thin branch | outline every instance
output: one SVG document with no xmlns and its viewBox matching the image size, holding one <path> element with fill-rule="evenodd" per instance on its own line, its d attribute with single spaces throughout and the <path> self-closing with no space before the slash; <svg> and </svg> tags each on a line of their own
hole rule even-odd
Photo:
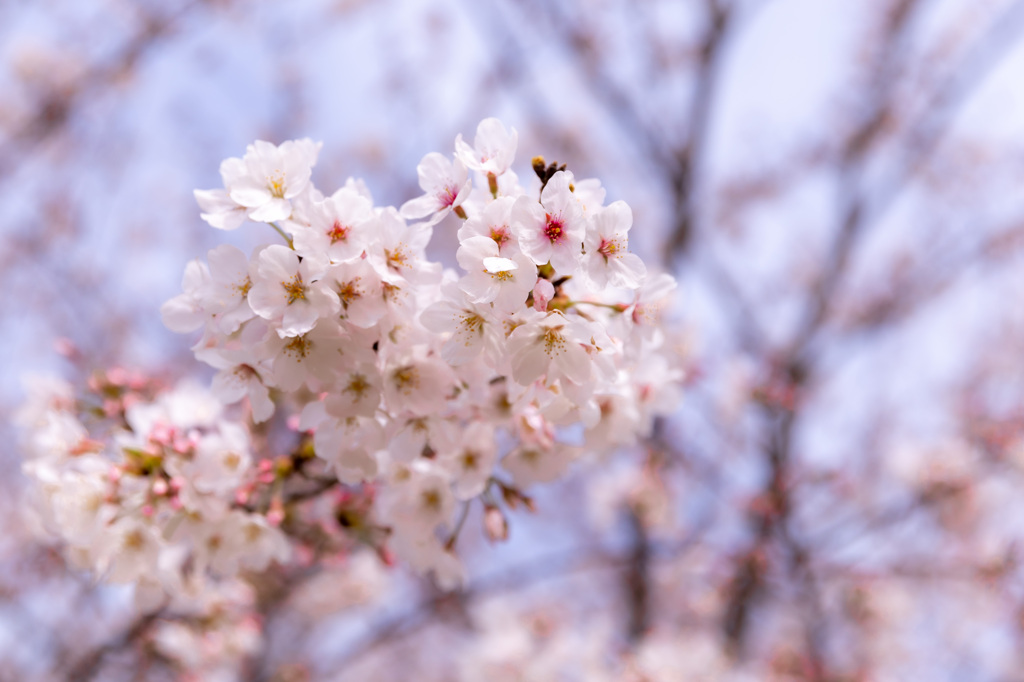
<svg viewBox="0 0 1024 682">
<path fill-rule="evenodd" d="M 72 682 L 88 682 L 100 671 L 103 661 L 109 654 L 116 653 L 133 645 L 145 635 L 153 624 L 161 617 L 161 613 L 159 611 L 139 616 L 126 631 L 116 638 L 95 649 L 76 662 L 66 674 L 64 678 Z"/>
</svg>

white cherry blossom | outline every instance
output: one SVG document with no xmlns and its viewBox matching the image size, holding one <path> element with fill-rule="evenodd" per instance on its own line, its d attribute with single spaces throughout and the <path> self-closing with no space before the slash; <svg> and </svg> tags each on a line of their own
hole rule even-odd
<svg viewBox="0 0 1024 682">
<path fill-rule="evenodd" d="M 455 449 L 439 456 L 439 464 L 449 471 L 453 477 L 452 490 L 457 499 L 463 500 L 471 499 L 482 493 L 493 470 L 498 456 L 494 427 L 488 423 L 481 421 L 474 421 L 463 431 L 460 441 Z"/>
<path fill-rule="evenodd" d="M 439 153 L 431 152 L 424 156 L 417 168 L 419 184 L 426 194 L 404 203 L 401 208 L 401 215 L 411 220 L 431 216 L 429 224 L 434 225 L 463 203 L 468 196 L 472 185 L 465 165 L 458 157 L 453 161 Z"/>
<path fill-rule="evenodd" d="M 515 128 L 508 130 L 501 121 L 495 118 L 486 118 L 478 124 L 472 148 L 465 142 L 460 133 L 455 139 L 456 156 L 467 168 L 486 174 L 500 175 L 507 171 L 514 158 L 519 135 Z"/>
<path fill-rule="evenodd" d="M 500 356 L 502 340 L 501 328 L 490 307 L 471 302 L 461 290 L 453 287 L 454 291 L 449 290 L 448 297 L 426 308 L 420 316 L 421 323 L 430 331 L 448 335 L 441 348 L 441 353 L 444 360 L 454 366 L 462 365 L 482 354 L 494 364 Z"/>
<path fill-rule="evenodd" d="M 288 219 L 292 212 L 292 206 L 290 201 L 307 189 L 321 144 L 306 139 L 283 142 L 279 147 L 264 141 L 257 141 L 250 145 L 242 159 L 228 159 L 221 165 L 221 173 L 230 199 L 248 209 L 248 218 L 258 222 L 271 222 Z"/>
<path fill-rule="evenodd" d="M 513 207 L 512 212 L 513 225 L 523 252 L 539 265 L 550 262 L 560 276 L 572 275 L 576 271 L 581 255 L 585 229 L 581 206 L 574 196 L 570 187 L 572 183 L 572 173 L 560 171 L 553 175 L 544 187 L 539 204 L 528 196 L 519 197 Z"/>
<path fill-rule="evenodd" d="M 168 329 L 180 333 L 188 333 L 200 328 L 210 315 L 204 307 L 203 300 L 211 281 L 209 266 L 195 258 L 186 267 L 182 281 L 183 292 L 163 304 L 160 311 L 163 323 Z"/>
<path fill-rule="evenodd" d="M 243 252 L 235 247 L 225 244 L 210 250 L 207 256 L 209 266 L 210 278 L 200 293 L 204 310 L 214 317 L 220 330 L 226 333 L 234 332 L 240 325 L 254 316 L 254 312 L 249 305 L 247 297 L 252 286 L 255 264 L 250 262 Z"/>
<path fill-rule="evenodd" d="M 306 333 L 314 327 L 319 319 L 336 315 L 340 308 L 339 298 L 322 282 L 317 281 L 322 273 L 321 269 L 309 260 L 300 260 L 297 254 L 287 247 L 273 244 L 259 253 L 256 279 L 248 293 L 249 304 L 257 315 L 272 322 L 276 326 L 278 334 L 283 337 L 293 337 Z"/>
<path fill-rule="evenodd" d="M 194 190 L 194 196 L 201 211 L 200 217 L 214 228 L 225 230 L 235 230 L 243 224 L 247 216 L 247 208 L 233 200 L 225 189 L 214 189 L 212 190 Z"/>
<path fill-rule="evenodd" d="M 464 243 L 470 237 L 479 236 L 491 238 L 498 246 L 499 255 L 507 257 L 510 250 L 518 250 L 518 240 L 511 226 L 512 218 L 512 208 L 516 200 L 514 196 L 502 196 L 486 204 L 482 212 L 470 216 L 460 227 L 457 234 L 460 243 Z"/>
<path fill-rule="evenodd" d="M 579 321 L 568 318 L 560 313 L 551 313 L 538 320 L 517 327 L 508 337 L 508 350 L 511 357 L 513 377 L 518 384 L 527 385 L 547 374 L 549 381 L 562 376 L 578 384 L 586 382 L 590 377 L 592 370 L 590 357 L 581 343 L 589 338 L 589 330 Z"/>
<path fill-rule="evenodd" d="M 537 270 L 532 260 L 523 254 L 510 249 L 506 252 L 507 258 L 501 255 L 498 244 L 490 237 L 472 236 L 463 241 L 456 255 L 459 263 L 467 272 L 458 284 L 475 303 L 493 303 L 496 309 L 502 312 L 511 313 L 521 309 L 537 281 Z"/>
<path fill-rule="evenodd" d="M 584 243 L 585 272 L 597 288 L 609 286 L 634 289 L 638 287 L 646 274 L 646 269 L 640 257 L 628 251 L 628 232 L 632 224 L 632 212 L 625 202 L 618 201 L 593 213 Z"/>
<path fill-rule="evenodd" d="M 366 239 L 362 234 L 374 216 L 371 202 L 352 188 L 343 188 L 321 202 L 315 203 L 310 214 L 310 224 L 308 228 L 297 230 L 294 236 L 294 248 L 300 256 L 321 260 L 326 257 L 330 262 L 337 263 L 356 258 L 364 251 Z"/>
</svg>

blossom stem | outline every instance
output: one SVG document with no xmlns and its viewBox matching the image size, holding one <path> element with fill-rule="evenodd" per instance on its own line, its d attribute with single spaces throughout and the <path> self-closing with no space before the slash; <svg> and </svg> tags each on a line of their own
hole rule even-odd
<svg viewBox="0 0 1024 682">
<path fill-rule="evenodd" d="M 581 300 L 579 301 L 570 301 L 567 306 L 583 304 L 604 307 L 615 311 L 616 312 L 621 313 L 625 311 L 625 307 L 621 304 L 615 304 L 592 301 Z"/>
<path fill-rule="evenodd" d="M 282 237 L 286 242 L 289 248 L 294 250 L 293 239 L 286 234 L 275 222 L 270 222 L 269 225 L 275 229 Z"/>
<path fill-rule="evenodd" d="M 446 550 L 451 551 L 454 549 L 457 539 L 467 518 L 470 505 L 469 500 L 463 503 L 459 518 L 458 519 L 450 537 L 444 546 Z"/>
</svg>

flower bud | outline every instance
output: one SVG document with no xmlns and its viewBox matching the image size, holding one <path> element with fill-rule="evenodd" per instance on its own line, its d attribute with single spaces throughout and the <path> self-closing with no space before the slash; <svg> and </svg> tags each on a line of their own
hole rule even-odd
<svg viewBox="0 0 1024 682">
<path fill-rule="evenodd" d="M 485 509 L 483 520 L 484 530 L 488 539 L 493 542 L 498 541 L 505 541 L 508 539 L 509 531 L 507 520 L 500 508 L 488 505 Z"/>
</svg>

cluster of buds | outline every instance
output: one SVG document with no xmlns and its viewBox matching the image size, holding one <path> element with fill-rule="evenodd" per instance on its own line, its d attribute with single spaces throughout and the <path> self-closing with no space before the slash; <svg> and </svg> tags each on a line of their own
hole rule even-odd
<svg viewBox="0 0 1024 682">
<path fill-rule="evenodd" d="M 195 192 L 203 220 L 221 230 L 265 222 L 281 242 L 257 247 L 250 257 L 232 245 L 221 245 L 186 267 L 182 293 L 161 308 L 165 325 L 181 334 L 203 330 L 194 355 L 218 370 L 209 392 L 185 387 L 126 407 L 122 426 L 89 458 L 66 452 L 27 467 L 47 490 L 54 524 L 94 569 L 120 581 L 145 581 L 169 572 L 176 581 L 187 571 L 227 576 L 293 557 L 296 540 L 288 531 L 296 499 L 306 502 L 321 494 L 337 501 L 322 517 L 343 520 L 382 556 L 402 559 L 450 588 L 463 578 L 454 542 L 471 503 L 482 503 L 485 533 L 499 541 L 510 532 L 501 505 L 533 507 L 525 488 L 561 476 L 578 454 L 627 446 L 651 432 L 654 418 L 673 410 L 682 378 L 659 326 L 659 311 L 676 285 L 670 276 L 649 274 L 640 258 L 627 250 L 633 212 L 621 200 L 605 206 L 603 189 L 597 180 L 578 180 L 564 167 L 533 159 L 537 179 L 525 189 L 511 168 L 518 135 L 493 118 L 480 123 L 473 145 L 458 137 L 453 155 L 427 154 L 417 169 L 424 194 L 398 207 L 376 207 L 363 182 L 351 179 L 327 196 L 310 182 L 320 145 L 307 140 L 251 144 L 243 158 L 226 159 L 220 168 L 225 188 Z M 252 427 L 267 422 L 290 425 L 300 444 L 293 455 L 255 451 Z M 434 229 L 457 229 L 459 273 L 427 259 L 424 252 Z M 313 488 L 293 499 L 283 492 L 288 480 L 312 471 Z M 44 422 L 61 406 L 52 400 L 32 418 Z M 237 403 L 244 418 L 227 420 L 225 408 Z M 84 429 L 68 440 L 78 445 L 87 435 Z M 369 500 L 355 513 L 350 499 Z"/>
</svg>

